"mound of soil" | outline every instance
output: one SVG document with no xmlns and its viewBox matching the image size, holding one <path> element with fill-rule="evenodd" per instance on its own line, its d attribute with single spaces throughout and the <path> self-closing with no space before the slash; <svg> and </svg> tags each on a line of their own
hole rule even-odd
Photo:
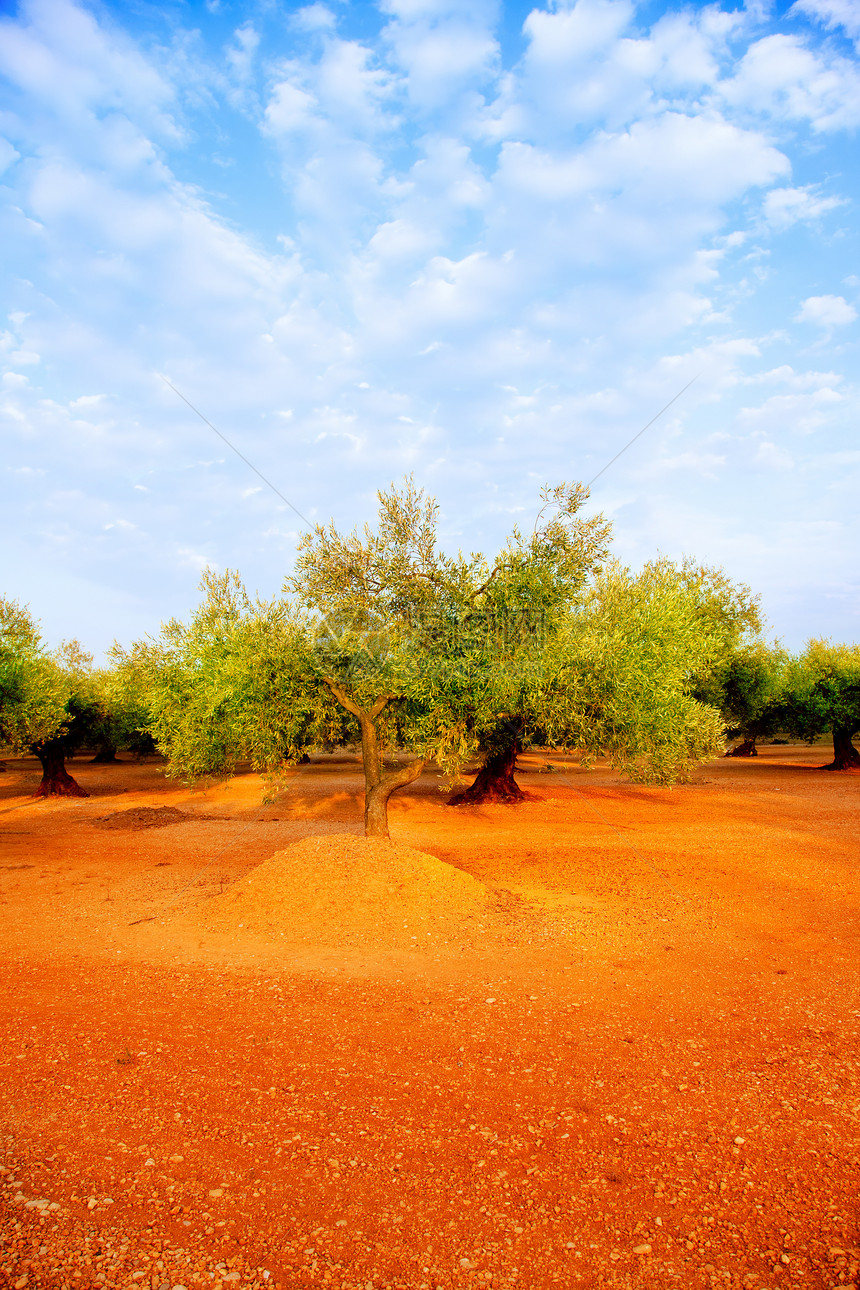
<svg viewBox="0 0 860 1290">
<path fill-rule="evenodd" d="M 470 875 L 428 854 L 381 839 L 368 839 L 348 833 L 305 839 L 276 854 L 226 892 L 209 900 L 196 914 L 195 920 L 207 930 L 264 933 L 293 942 L 392 949 L 407 949 L 460 941 L 480 931 L 483 923 L 491 917 L 486 887 Z"/>
<path fill-rule="evenodd" d="M 102 829 L 126 829 L 135 830 L 164 827 L 185 822 L 190 818 L 187 814 L 172 806 L 154 807 L 140 806 L 98 818 L 92 822 L 95 827 Z"/>
</svg>

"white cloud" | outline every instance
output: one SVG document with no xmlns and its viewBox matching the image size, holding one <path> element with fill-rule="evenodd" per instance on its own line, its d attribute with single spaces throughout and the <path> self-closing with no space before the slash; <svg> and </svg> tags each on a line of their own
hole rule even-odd
<svg viewBox="0 0 860 1290">
<path fill-rule="evenodd" d="M 853 39 L 860 39 L 860 7 L 855 0 L 797 0 L 790 12 L 801 12 L 831 29 L 840 27 Z"/>
<path fill-rule="evenodd" d="M 646 37 L 635 27 L 635 7 L 626 0 L 580 0 L 570 7 L 532 10 L 523 27 L 529 43 L 524 63 L 524 93 L 531 102 L 530 131 L 534 134 L 563 135 L 572 124 L 603 121 L 612 129 L 712 84 L 720 74 L 717 58 L 728 24 L 713 21 L 713 12 L 665 14 Z"/>
<path fill-rule="evenodd" d="M 721 82 L 719 88 L 722 97 L 732 106 L 764 113 L 776 119 L 807 121 L 818 132 L 855 127 L 860 121 L 860 71 L 854 63 L 838 55 L 811 51 L 799 36 L 775 34 L 764 37 L 749 48 L 741 60 L 735 75 Z"/>
<path fill-rule="evenodd" d="M 181 565 L 187 566 L 201 574 L 208 569 L 218 571 L 218 565 L 213 563 L 207 556 L 189 547 L 181 546 L 175 550 L 175 560 Z"/>
<path fill-rule="evenodd" d="M 69 407 L 76 410 L 84 409 L 97 406 L 103 402 L 105 398 L 105 394 L 99 394 L 95 395 L 85 395 L 71 401 Z"/>
<path fill-rule="evenodd" d="M 841 406 L 844 396 L 826 385 L 807 393 L 777 394 L 771 396 L 758 406 L 741 407 L 737 420 L 743 430 L 763 435 L 784 436 L 788 434 L 809 435 L 827 426 L 835 409 Z"/>
<path fill-rule="evenodd" d="M 781 231 L 800 221 L 813 221 L 830 211 L 845 204 L 845 199 L 837 196 L 824 197 L 818 196 L 810 185 L 805 187 L 787 187 L 772 189 L 765 195 L 763 202 L 763 211 L 765 219 L 772 228 Z"/>
<path fill-rule="evenodd" d="M 568 71 L 577 64 L 591 64 L 596 55 L 605 54 L 614 47 L 633 19 L 635 10 L 630 0 L 579 0 L 579 3 L 552 11 L 533 9 L 525 20 L 524 31 L 529 40 L 528 62 L 542 70 L 561 67 Z"/>
<path fill-rule="evenodd" d="M 277 82 L 273 88 L 271 96 L 265 110 L 265 119 L 268 130 L 275 135 L 285 134 L 307 129 L 314 119 L 316 102 L 313 96 L 288 80 Z"/>
<path fill-rule="evenodd" d="M 233 44 L 227 48 L 227 57 L 233 77 L 241 84 L 250 81 L 260 40 L 259 34 L 249 22 L 242 27 L 238 28 L 234 33 Z"/>
<path fill-rule="evenodd" d="M 20 154 L 7 139 L 0 137 L 0 175 L 9 168 L 15 161 L 19 159 Z"/>
<path fill-rule="evenodd" d="M 755 464 L 774 470 L 791 470 L 794 466 L 794 460 L 790 455 L 779 448 L 772 441 L 764 440 L 759 443 L 754 459 Z"/>
<path fill-rule="evenodd" d="M 68 0 L 30 0 L 22 6 L 22 22 L 6 18 L 0 24 L 0 67 L 13 85 L 57 112 L 66 129 L 86 129 L 88 134 L 93 112 L 100 108 L 127 111 L 167 137 L 178 137 L 177 126 L 168 111 L 175 99 L 174 87 L 117 27 L 109 35 L 92 13 Z"/>
<path fill-rule="evenodd" d="M 743 378 L 743 384 L 768 384 L 785 385 L 798 390 L 831 388 L 831 391 L 844 380 L 842 374 L 831 371 L 825 372 L 813 371 L 798 371 L 788 364 L 783 364 L 776 368 L 762 371 Z"/>
<path fill-rule="evenodd" d="M 643 476 L 657 475 L 675 471 L 690 471 L 712 479 L 717 478 L 719 473 L 718 469 L 726 464 L 726 456 L 719 454 L 687 451 L 673 456 L 662 458 L 646 468 L 642 471 Z"/>
<path fill-rule="evenodd" d="M 292 15 L 290 20 L 291 24 L 300 30 L 311 32 L 334 29 L 336 22 L 335 15 L 329 7 L 322 3 L 317 2 L 299 9 Z"/>
<path fill-rule="evenodd" d="M 411 467 L 440 491 L 453 541 L 493 549 L 513 514 L 530 513 L 540 480 L 592 476 L 697 372 L 700 380 L 596 486 L 614 507 L 625 552 L 638 561 L 669 545 L 744 564 L 744 548 L 724 536 L 756 521 L 749 548 L 783 559 L 769 532 L 781 506 L 798 514 L 807 464 L 852 443 L 858 396 L 828 331 L 854 317 L 853 296 L 809 297 L 794 320 L 784 300 L 834 280 L 814 239 L 775 239 L 766 233 L 827 215 L 843 201 L 832 190 L 852 160 L 830 127 L 851 124 L 855 74 L 830 38 L 810 29 L 788 41 L 767 13 L 692 5 L 654 20 L 622 0 L 582 0 L 533 10 L 524 25 L 525 52 L 503 68 L 502 13 L 490 0 L 390 0 L 383 32 L 348 40 L 352 13 L 312 3 L 291 18 L 265 4 L 225 45 L 173 25 L 174 48 L 151 55 L 123 31 L 121 10 L 108 22 L 63 0 L 23 0 L 22 17 L 1 25 L 20 57 L 1 124 L 23 162 L 6 169 L 10 202 L 0 234 L 16 266 L 3 354 L 42 355 L 42 365 L 3 378 L 10 471 L 43 454 L 53 519 L 44 529 L 109 588 L 138 584 L 160 618 L 191 603 L 197 572 L 211 562 L 244 568 L 253 584 L 277 591 L 297 534 L 284 530 L 283 505 L 232 455 L 212 460 L 213 434 L 152 374 L 161 370 L 306 514 L 335 514 L 345 526 L 371 517 L 375 487 Z M 30 510 L 8 515 L 10 540 L 41 550 Z M 255 149 L 245 149 L 233 108 L 260 132 Z M 805 370 L 809 320 L 818 324 L 816 371 Z M 850 463 L 825 477 L 849 499 Z M 841 255 L 850 264 L 852 229 L 845 219 Z M 212 180 L 212 154 L 235 160 Z"/>
<path fill-rule="evenodd" d="M 356 41 L 333 40 L 327 42 L 318 67 L 315 83 L 320 107 L 330 118 L 339 119 L 350 133 L 368 134 L 380 129 L 387 130 L 396 125 L 396 118 L 388 120 L 383 110 L 397 82 L 386 69 L 374 65 L 375 61 L 369 49 Z"/>
<path fill-rule="evenodd" d="M 393 62 L 407 77 L 406 90 L 411 101 L 422 111 L 442 111 L 458 105 L 464 92 L 474 97 L 476 87 L 486 83 L 497 70 L 499 46 L 491 29 L 497 6 L 480 0 L 389 0 L 382 8 L 392 16 L 383 31 L 383 38 L 390 48 Z"/>
<path fill-rule="evenodd" d="M 841 296 L 824 295 L 809 297 L 803 302 L 800 310 L 796 316 L 796 321 L 812 323 L 825 328 L 837 327 L 849 324 L 857 319 L 857 310 Z"/>
</svg>

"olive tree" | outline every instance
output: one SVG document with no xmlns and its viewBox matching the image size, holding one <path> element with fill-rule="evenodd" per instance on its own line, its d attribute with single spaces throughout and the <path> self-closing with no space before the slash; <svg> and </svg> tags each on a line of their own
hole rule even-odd
<svg viewBox="0 0 860 1290">
<path fill-rule="evenodd" d="M 725 643 L 720 628 L 700 612 L 700 601 L 689 579 L 669 560 L 657 559 L 635 574 L 617 562 L 609 562 L 596 576 L 583 605 L 577 606 L 554 637 L 539 700 L 540 721 L 550 746 L 578 749 L 588 756 L 602 755 L 635 782 L 671 783 L 689 778 L 693 766 L 724 751 L 723 723 L 719 711 L 693 694 L 694 684 L 718 663 Z"/>
<path fill-rule="evenodd" d="M 537 738 L 591 752 L 604 751 L 633 777 L 671 780 L 720 747 L 720 714 L 691 695 L 692 681 L 712 667 L 725 639 L 685 578 L 667 562 L 656 562 L 639 575 L 605 564 L 609 527 L 601 516 L 586 520 L 577 514 L 588 494 L 577 484 L 543 491 L 541 511 L 530 536 L 515 530 L 497 559 L 447 554 L 438 546 L 438 506 L 409 480 L 378 494 L 378 523 L 347 533 L 319 524 L 302 539 L 282 600 L 251 601 L 236 575 L 205 575 L 203 602 L 188 623 L 168 622 L 159 637 L 115 654 L 120 672 L 150 710 L 147 729 L 168 758 L 168 773 L 187 777 L 230 772 L 241 759 L 262 770 L 299 759 L 305 749 L 338 743 L 360 744 L 365 782 L 365 832 L 387 837 L 390 795 L 417 779 L 430 759 L 452 774 L 476 752 L 485 756 L 485 780 L 511 780 L 520 740 Z"/>
<path fill-rule="evenodd" d="M 30 751 L 39 758 L 43 774 L 35 796 L 89 796 L 66 769 L 65 762 L 90 738 L 100 714 L 91 683 L 92 658 L 74 641 L 64 643 L 57 651 L 49 652 L 43 646 L 37 626 L 27 610 L 12 601 L 0 599 L 0 742 L 16 751 Z"/>
<path fill-rule="evenodd" d="M 696 599 L 698 615 L 704 627 L 721 641 L 719 656 L 708 665 L 708 671 L 693 678 L 692 689 L 694 696 L 721 711 L 729 738 L 741 737 L 742 743 L 726 752 L 727 756 L 756 756 L 756 740 L 778 729 L 778 696 L 781 672 L 785 656 L 778 645 L 768 643 L 763 636 L 764 623 L 759 598 L 746 584 L 733 582 L 722 569 L 696 563 L 688 558 L 679 567 L 679 573 Z"/>
<path fill-rule="evenodd" d="M 705 679 L 697 688 L 697 695 L 719 709 L 725 723 L 728 738 L 740 738 L 741 742 L 726 752 L 727 757 L 742 757 L 757 756 L 757 741 L 775 735 L 785 724 L 782 697 L 788 655 L 780 646 L 760 639 L 736 646 L 720 661 L 710 677 Z"/>
<path fill-rule="evenodd" d="M 186 624 L 174 618 L 164 625 L 159 636 L 135 643 L 130 649 L 113 646 L 114 687 L 142 716 L 138 723 L 167 759 L 167 775 L 191 781 L 210 775 L 231 775 L 239 762 L 249 762 L 255 770 L 267 772 L 300 758 L 307 747 L 348 738 L 334 701 L 320 684 L 310 664 L 310 624 L 281 600 L 266 601 L 249 597 L 237 573 L 205 571 L 201 585 L 203 599 Z"/>
<path fill-rule="evenodd" d="M 64 724 L 66 695 L 63 677 L 44 647 L 37 625 L 27 608 L 10 599 L 0 597 L 0 746 L 15 752 L 29 750 L 30 746 L 54 735 Z"/>
<path fill-rule="evenodd" d="M 785 673 L 782 716 L 784 727 L 797 737 L 812 741 L 825 732 L 831 732 L 834 753 L 833 760 L 824 769 L 842 771 L 860 769 L 860 756 L 852 741 L 860 730 L 860 646 L 823 639 L 811 639 L 800 655 L 790 660 Z"/>
<path fill-rule="evenodd" d="M 342 535 L 333 525 L 315 527 L 300 543 L 294 572 L 284 586 L 311 620 L 311 667 L 322 686 L 356 726 L 361 746 L 365 785 L 365 829 L 367 836 L 388 836 L 387 805 L 393 793 L 417 779 L 429 759 L 452 766 L 476 746 L 466 719 L 472 696 L 475 654 L 483 639 L 469 608 L 482 566 L 481 557 L 448 557 L 437 543 L 438 505 L 407 479 L 402 487 L 378 492 L 379 516 L 377 527 Z M 407 760 L 394 758 L 398 749 Z"/>
<path fill-rule="evenodd" d="M 515 802 L 524 797 L 514 778 L 516 752 L 527 744 L 578 749 L 588 756 L 606 755 L 614 766 L 638 781 L 667 783 L 688 777 L 694 765 L 724 750 L 718 700 L 721 690 L 714 678 L 738 644 L 761 627 L 757 599 L 746 586 L 733 584 L 722 571 L 687 560 L 678 565 L 664 558 L 648 563 L 638 575 L 606 557 L 607 527 L 601 517 L 582 526 L 575 515 L 577 496 L 560 516 L 563 540 L 528 550 L 523 572 L 536 565 L 552 572 L 537 589 L 526 579 L 531 603 L 539 608 L 543 624 L 537 645 L 519 636 L 500 667 L 488 669 L 496 687 L 507 692 L 498 696 L 499 720 L 481 732 L 480 745 L 488 754 L 474 785 L 451 799 L 452 806 L 488 800 Z"/>
<path fill-rule="evenodd" d="M 469 593 L 470 612 L 485 629 L 472 658 L 474 702 L 468 714 L 469 729 L 474 733 L 483 763 L 473 784 L 449 798 L 452 807 L 492 801 L 514 803 L 524 796 L 515 779 L 517 754 L 532 741 L 543 741 L 538 699 L 543 686 L 547 660 L 551 658 L 553 638 L 585 595 L 589 582 L 607 559 L 611 526 L 601 514 L 589 517 L 580 514 L 590 494 L 581 484 L 563 484 L 541 490 L 542 504 L 530 534 L 515 527 L 503 550 L 492 563 L 482 559 L 470 569 L 473 585 Z"/>
</svg>

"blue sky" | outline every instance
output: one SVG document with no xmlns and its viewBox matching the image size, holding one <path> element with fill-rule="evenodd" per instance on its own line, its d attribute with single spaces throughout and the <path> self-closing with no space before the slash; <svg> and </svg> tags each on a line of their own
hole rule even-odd
<svg viewBox="0 0 860 1290">
<path fill-rule="evenodd" d="M 280 591 L 302 523 L 161 381 L 163 373 L 308 517 L 350 527 L 374 517 L 376 489 L 411 472 L 441 503 L 444 546 L 494 552 L 513 523 L 530 524 L 542 483 L 590 478 L 694 376 L 695 384 L 594 486 L 591 503 L 614 520 L 616 554 L 635 567 L 658 553 L 716 564 L 759 591 L 773 632 L 796 648 L 811 634 L 860 639 L 858 558 L 858 164 L 860 4 L 855 0 L 677 6 L 598 0 L 543 6 L 475 0 L 387 0 L 383 3 L 108 3 L 26 0 L 0 16 L 0 181 L 2 185 L 0 363 L 1 591 L 29 603 L 51 643 L 73 635 L 98 653 L 115 638 L 127 643 L 194 605 L 203 567 L 236 568 L 264 596 Z"/>
</svg>

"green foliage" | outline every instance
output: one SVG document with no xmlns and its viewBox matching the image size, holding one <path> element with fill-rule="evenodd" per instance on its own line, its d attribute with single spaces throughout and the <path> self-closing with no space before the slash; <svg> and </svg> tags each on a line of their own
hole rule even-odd
<svg viewBox="0 0 860 1290">
<path fill-rule="evenodd" d="M 381 747 L 403 747 L 452 771 L 479 746 L 487 749 L 509 713 L 523 711 L 540 674 L 548 624 L 583 587 L 605 556 L 610 527 L 601 516 L 585 520 L 577 515 L 589 494 L 579 485 L 543 489 L 541 512 L 530 536 L 515 528 L 504 550 L 492 564 L 480 555 L 448 557 L 437 546 L 438 506 L 408 479 L 402 488 L 379 492 L 379 526 L 343 536 L 332 526 L 319 526 L 302 541 L 294 573 L 285 586 L 314 617 L 314 659 L 319 675 L 364 711 L 387 699 L 374 719 Z"/>
<path fill-rule="evenodd" d="M 783 715 L 784 725 L 793 735 L 811 741 L 827 731 L 842 730 L 849 739 L 860 731 L 860 645 L 837 643 L 827 639 L 811 639 L 802 654 L 789 661 L 784 680 Z"/>
<path fill-rule="evenodd" d="M 482 560 L 473 573 L 485 576 L 473 597 L 498 614 L 525 609 L 549 616 L 569 608 L 580 596 L 592 576 L 601 568 L 607 557 L 612 525 L 601 514 L 586 519 L 578 514 L 589 498 L 588 489 L 579 484 L 562 484 L 553 488 L 546 486 L 541 491 L 542 504 L 531 535 L 525 536 L 515 527 L 503 551 L 490 570 Z"/>
<path fill-rule="evenodd" d="M 251 601 L 236 573 L 207 571 L 202 580 L 203 600 L 187 625 L 173 619 L 165 625 L 159 638 L 137 643 L 128 652 L 114 646 L 115 684 L 138 713 L 147 713 L 141 725 L 168 759 L 168 775 L 188 779 L 233 773 L 237 762 L 248 760 L 256 770 L 272 771 L 286 761 L 296 761 L 305 747 L 356 738 L 345 726 L 337 706 L 316 679 L 310 664 L 308 624 L 282 602 Z"/>
<path fill-rule="evenodd" d="M 316 527 L 300 544 L 294 575 L 284 585 L 308 615 L 311 635 L 311 666 L 320 683 L 354 714 L 371 713 L 378 753 L 381 757 L 399 747 L 445 764 L 466 754 L 469 747 L 461 714 L 470 691 L 473 657 L 483 635 L 469 602 L 480 557 L 451 559 L 439 550 L 436 539 L 439 507 L 408 479 L 400 490 L 380 491 L 378 527 L 342 536 L 333 525 Z"/>
<path fill-rule="evenodd" d="M 63 730 L 68 716 L 66 705 L 69 694 L 67 679 L 61 666 L 44 649 L 38 629 L 27 609 L 8 599 L 0 597 L 0 746 L 18 752 Z"/>
<path fill-rule="evenodd" d="M 720 567 L 700 565 L 688 557 L 678 568 L 678 576 L 693 596 L 696 604 L 696 612 L 704 629 L 720 638 L 724 655 L 760 638 L 764 626 L 759 597 L 745 584 L 733 583 Z"/>
<path fill-rule="evenodd" d="M 696 689 L 697 696 L 720 710 L 730 737 L 740 736 L 752 741 L 772 736 L 785 725 L 783 697 L 788 656 L 780 646 L 760 639 L 737 645 L 721 660 L 713 671 Z"/>
<path fill-rule="evenodd" d="M 723 751 L 723 728 L 719 713 L 691 693 L 696 678 L 711 673 L 724 649 L 724 633 L 719 623 L 701 612 L 696 586 L 672 562 L 662 559 L 648 563 L 638 575 L 614 562 L 599 573 L 583 605 L 570 614 L 554 645 L 554 658 L 548 662 L 542 721 L 550 745 L 577 748 L 590 756 L 602 754 L 635 782 L 669 783 L 688 778 L 694 765 Z"/>
<path fill-rule="evenodd" d="M 92 666 L 92 656 L 84 650 L 77 640 L 63 641 L 60 646 L 50 657 L 55 676 L 61 685 L 64 698 L 64 712 L 61 728 L 49 736 L 32 740 L 30 746 L 32 751 L 39 755 L 47 749 L 61 754 L 64 759 L 74 757 L 81 747 L 88 746 L 95 742 L 107 719 L 107 715 L 99 696 L 97 675 Z"/>
<path fill-rule="evenodd" d="M 64 642 L 54 653 L 46 652 L 36 625 L 27 610 L 12 601 L 0 598 L 0 745 L 19 752 L 27 750 L 40 754 L 49 748 L 64 758 L 73 756 L 81 747 L 97 739 L 109 718 L 100 689 L 99 674 L 92 670 L 92 657 L 75 641 Z"/>
<path fill-rule="evenodd" d="M 461 722 L 469 738 L 489 758 L 518 743 L 544 740 L 540 697 L 544 690 L 546 669 L 553 656 L 553 641 L 582 597 L 591 580 L 607 558 L 611 526 L 602 515 L 585 518 L 578 514 L 590 495 L 581 484 L 565 484 L 541 490 L 542 505 L 531 534 L 524 535 L 515 527 L 504 549 L 492 566 L 476 556 L 469 571 L 473 587 L 468 596 L 468 611 L 460 617 L 459 628 L 469 662 L 468 684 L 464 686 Z"/>
<path fill-rule="evenodd" d="M 303 538 L 282 601 L 251 601 L 236 574 L 205 574 L 202 602 L 187 625 L 173 620 L 154 638 L 114 652 L 116 681 L 127 701 L 150 713 L 144 725 L 169 760 L 169 773 L 191 779 L 208 774 L 229 774 L 241 760 L 270 773 L 308 748 L 362 741 L 368 794 L 384 795 L 407 781 L 406 772 L 382 771 L 385 756 L 401 749 L 413 753 L 416 768 L 430 757 L 452 772 L 479 748 L 490 754 L 520 737 L 608 756 L 614 765 L 638 781 L 670 782 L 687 777 L 693 764 L 722 750 L 723 719 L 695 688 L 711 685 L 730 654 L 761 628 L 758 605 L 748 588 L 736 586 L 719 570 L 657 559 L 636 575 L 607 559 L 610 526 L 602 516 L 582 517 L 587 490 L 576 484 L 543 489 L 540 512 L 531 534 L 514 531 L 496 560 L 443 553 L 437 543 L 438 506 L 409 480 L 380 494 L 378 524 L 343 535 L 333 525 L 317 526 Z"/>
<path fill-rule="evenodd" d="M 317 526 L 300 540 L 294 574 L 285 581 L 285 588 L 309 611 L 336 624 L 344 620 L 372 637 L 375 631 L 390 631 L 393 636 L 419 623 L 423 615 L 432 615 L 440 597 L 468 593 L 471 562 L 449 559 L 435 545 L 439 505 L 420 490 L 409 477 L 401 489 L 380 490 L 378 527 L 342 536 L 333 525 Z"/>
<path fill-rule="evenodd" d="M 93 709 L 86 742 L 101 753 L 108 752 L 113 753 L 120 749 L 136 751 L 140 744 L 142 729 L 146 722 L 148 713 L 140 698 L 125 688 L 117 671 L 111 667 L 90 670 L 87 680 L 87 693 Z"/>
</svg>

